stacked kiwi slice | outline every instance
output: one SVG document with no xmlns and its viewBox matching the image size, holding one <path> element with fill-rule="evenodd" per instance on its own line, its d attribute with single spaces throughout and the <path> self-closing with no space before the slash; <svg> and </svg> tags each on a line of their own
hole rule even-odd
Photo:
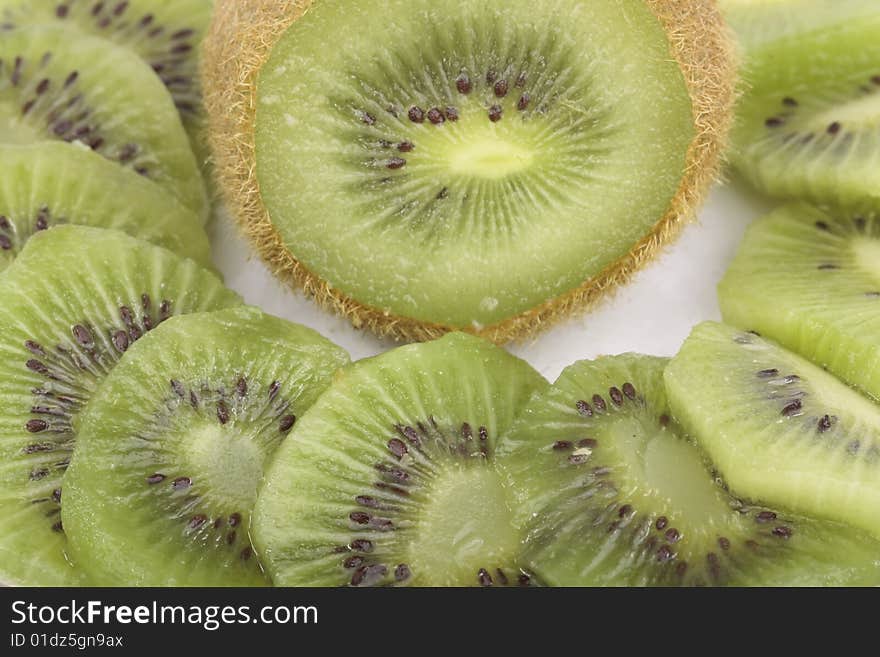
<svg viewBox="0 0 880 657">
<path fill-rule="evenodd" d="M 733 65 L 726 33 L 713 2 L 685 0 L 601 0 L 505 1 L 502 6 L 468 1 L 451 6 L 427 0 L 277 2 L 273 0 L 219 2 L 206 43 L 204 86 L 212 141 L 221 190 L 253 244 L 276 275 L 298 286 L 322 305 L 377 333 L 407 339 L 430 339 L 450 330 L 470 331 L 500 342 L 525 335 L 597 300 L 653 257 L 691 215 L 714 176 L 730 117 Z M 346 48 L 326 48 L 341 34 L 346 34 Z"/>
</svg>

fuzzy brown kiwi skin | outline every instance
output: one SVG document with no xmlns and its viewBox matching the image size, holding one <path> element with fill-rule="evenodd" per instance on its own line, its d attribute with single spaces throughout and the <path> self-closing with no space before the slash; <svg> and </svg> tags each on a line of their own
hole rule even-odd
<svg viewBox="0 0 880 657">
<path fill-rule="evenodd" d="M 216 183 L 240 228 L 276 277 L 301 290 L 323 308 L 349 319 L 356 328 L 366 328 L 379 336 L 408 341 L 432 340 L 450 331 L 464 330 L 501 344 L 544 330 L 567 316 L 587 310 L 631 279 L 634 273 L 657 256 L 693 217 L 712 183 L 718 178 L 735 105 L 736 69 L 733 41 L 714 0 L 644 0 L 668 31 L 671 52 L 682 69 L 691 95 L 696 133 L 688 151 L 685 171 L 676 194 L 652 231 L 620 259 L 574 289 L 529 310 L 489 326 L 465 328 L 433 324 L 398 316 L 356 301 L 311 272 L 289 252 L 262 202 L 256 173 L 254 131 L 257 75 L 278 39 L 292 23 L 306 13 L 314 0 L 218 0 L 203 47 L 202 74 L 210 143 L 214 156 Z"/>
</svg>

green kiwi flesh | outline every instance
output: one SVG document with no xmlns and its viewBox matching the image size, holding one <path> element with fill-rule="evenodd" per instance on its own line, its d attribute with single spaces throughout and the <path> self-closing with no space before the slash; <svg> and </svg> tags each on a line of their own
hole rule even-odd
<svg viewBox="0 0 880 657">
<path fill-rule="evenodd" d="M 138 342 L 95 392 L 85 411 L 76 419 L 77 449 L 65 478 L 62 517 L 72 562 L 87 574 L 90 584 L 112 586 L 255 586 L 268 584 L 247 537 L 250 515 L 266 464 L 300 417 L 328 386 L 335 371 L 348 363 L 345 352 L 310 329 L 266 315 L 254 308 L 239 308 L 172 318 Z"/>
<path fill-rule="evenodd" d="M 741 495 L 789 508 L 793 511 L 846 522 L 880 536 L 880 407 L 820 368 L 763 337 L 709 321 L 696 327 L 666 371 L 664 378 L 673 415 L 703 447 L 731 488 Z"/>
<path fill-rule="evenodd" d="M 568 293 L 622 258 L 651 231 L 667 211 L 680 186 L 695 133 L 690 93 L 661 23 L 644 1 L 593 0 L 588 9 L 578 0 L 542 2 L 511 0 L 498 7 L 480 2 L 449 6 L 427 0 L 387 0 L 380 9 L 365 0 L 316 2 L 281 35 L 258 75 L 255 128 L 256 171 L 261 197 L 277 233 L 295 259 L 318 278 L 363 305 L 400 317 L 467 330 L 492 325 Z M 350 35 L 345 48 L 327 48 L 341 34 Z"/>
<path fill-rule="evenodd" d="M 214 0 L 176 0 L 172 1 L 139 0 L 0 0 L 0 25 L 15 26 L 58 22 L 96 36 L 110 40 L 133 51 L 149 64 L 165 85 L 172 97 L 201 164 L 208 158 L 203 136 L 204 124 L 198 70 L 199 46 L 211 15 Z"/>
<path fill-rule="evenodd" d="M 436 341 L 403 347 L 356 364 L 344 372 L 298 423 L 277 452 L 258 495 L 251 530 L 257 552 L 276 586 L 378 585 L 457 586 L 523 584 L 532 580 L 518 568 L 519 535 L 511 523 L 511 502 L 494 460 L 495 445 L 533 392 L 547 384 L 528 364 L 477 338 L 455 333 Z"/>
<path fill-rule="evenodd" d="M 803 199 L 857 211 L 880 210 L 880 144 L 877 137 L 880 118 L 880 3 L 858 1 L 830 2 L 798 1 L 773 4 L 767 12 L 761 3 L 733 14 L 755 16 L 751 19 L 734 18 L 734 26 L 741 25 L 740 32 L 748 32 L 757 23 L 775 24 L 776 35 L 757 36 L 752 44 L 746 35 L 743 77 L 747 86 L 738 113 L 731 158 L 739 172 L 759 189 L 775 197 Z"/>
<path fill-rule="evenodd" d="M 663 371 L 668 359 L 628 354 L 577 363 L 566 369 L 551 389 L 534 397 L 498 446 L 498 459 L 515 493 L 515 518 L 525 537 L 523 563 L 545 584 L 560 586 L 620 586 L 817 585 L 876 584 L 880 581 L 879 542 L 838 524 L 818 521 L 741 500 L 728 491 L 705 456 L 672 419 L 663 384 Z"/>
<path fill-rule="evenodd" d="M 179 116 L 165 87 L 148 65 L 131 52 L 104 39 L 89 36 L 57 26 L 40 26 L 0 29 L 0 143 L 29 143 L 46 140 L 81 142 L 103 156 L 154 181 L 203 218 L 207 215 L 207 197 L 200 173 Z"/>
<path fill-rule="evenodd" d="M 0 419 L 0 582 L 24 585 L 68 585 L 83 581 L 64 557 L 65 541 L 60 514 L 62 479 L 76 441 L 72 422 L 102 380 L 134 341 L 172 315 L 237 306 L 241 301 L 213 275 L 169 251 L 117 231 L 69 225 L 34 234 L 13 264 L 0 275 L 0 403 L 3 409 Z"/>
<path fill-rule="evenodd" d="M 800 204 L 779 209 L 751 225 L 733 262 L 719 285 L 719 300 L 725 322 L 742 328 L 754 330 L 808 359 L 876 399 L 880 399 L 880 219 L 874 216 L 854 216 L 842 211 L 828 212 Z"/>
<path fill-rule="evenodd" d="M 208 239 L 196 214 L 178 202 L 158 185 L 101 157 L 83 145 L 54 142 L 40 142 L 35 144 L 0 146 L 0 271 L 10 264 L 33 234 L 59 225 L 74 224 L 116 229 L 167 248 L 206 267 L 212 266 Z"/>
</svg>

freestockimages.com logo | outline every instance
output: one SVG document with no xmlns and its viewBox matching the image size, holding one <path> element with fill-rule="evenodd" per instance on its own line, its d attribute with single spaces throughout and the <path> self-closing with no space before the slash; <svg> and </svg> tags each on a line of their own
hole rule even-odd
<svg viewBox="0 0 880 657">
<path fill-rule="evenodd" d="M 205 605 L 170 605 L 160 604 L 156 601 L 142 605 L 111 605 L 98 600 L 81 602 L 72 599 L 69 603 L 50 605 L 39 605 L 18 600 L 11 604 L 13 625 L 111 625 L 186 625 L 199 626 L 208 631 L 214 631 L 225 625 L 258 624 L 318 624 L 318 609 L 314 606 L 296 606 L 272 605 L 254 609 L 248 605 L 237 606 Z"/>
</svg>

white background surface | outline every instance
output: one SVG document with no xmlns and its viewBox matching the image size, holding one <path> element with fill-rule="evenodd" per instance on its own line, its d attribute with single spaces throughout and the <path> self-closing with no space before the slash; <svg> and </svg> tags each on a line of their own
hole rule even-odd
<svg viewBox="0 0 880 657">
<path fill-rule="evenodd" d="M 747 225 L 771 206 L 738 184 L 717 185 L 695 222 L 688 226 L 678 240 L 653 263 L 638 274 L 632 283 L 585 315 L 572 318 L 533 338 L 509 346 L 510 351 L 527 360 L 552 382 L 563 368 L 577 360 L 630 351 L 669 356 L 674 355 L 692 327 L 701 320 L 720 319 L 716 297 L 716 286 L 737 248 Z M 225 276 L 227 284 L 244 296 L 245 300 L 273 314 L 311 327 L 348 350 L 354 360 L 375 355 L 395 346 L 393 342 L 380 340 L 368 332 L 354 329 L 347 321 L 324 312 L 302 295 L 275 281 L 226 217 L 215 222 L 212 231 L 215 261 Z"/>
</svg>

